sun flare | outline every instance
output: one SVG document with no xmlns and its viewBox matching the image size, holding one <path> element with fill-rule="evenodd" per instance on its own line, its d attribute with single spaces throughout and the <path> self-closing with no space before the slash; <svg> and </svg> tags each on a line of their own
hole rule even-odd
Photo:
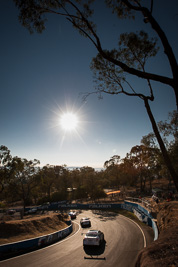
<svg viewBox="0 0 178 267">
<path fill-rule="evenodd" d="M 66 113 L 62 115 L 60 119 L 60 124 L 62 128 L 66 131 L 71 131 L 76 129 L 78 123 L 78 119 L 76 115 L 72 113 Z"/>
</svg>

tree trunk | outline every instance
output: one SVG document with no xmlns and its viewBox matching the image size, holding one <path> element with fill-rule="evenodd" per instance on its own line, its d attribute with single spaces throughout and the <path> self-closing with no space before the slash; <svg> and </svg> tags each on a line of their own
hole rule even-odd
<svg viewBox="0 0 178 267">
<path fill-rule="evenodd" d="M 48 200 L 50 200 L 51 194 L 51 185 L 49 185 L 47 190 Z"/>
<path fill-rule="evenodd" d="M 142 182 L 143 182 L 142 178 L 142 174 L 140 174 L 140 189 L 141 193 L 143 190 L 143 186 Z"/>
<path fill-rule="evenodd" d="M 176 86 L 173 86 L 174 93 L 175 93 L 176 102 L 177 112 L 178 110 L 178 88 L 177 90 L 178 86 L 178 79 L 176 76 Z"/>
<path fill-rule="evenodd" d="M 150 188 L 150 192 L 152 192 L 152 177 L 150 177 L 149 180 Z"/>
<path fill-rule="evenodd" d="M 178 191 L 178 176 L 173 166 L 167 151 L 163 141 L 160 134 L 156 123 L 149 105 L 147 97 L 146 99 L 145 97 L 144 101 L 146 109 L 152 125 L 152 127 L 158 142 L 164 159 L 165 163 L 173 181 L 177 191 Z"/>
</svg>

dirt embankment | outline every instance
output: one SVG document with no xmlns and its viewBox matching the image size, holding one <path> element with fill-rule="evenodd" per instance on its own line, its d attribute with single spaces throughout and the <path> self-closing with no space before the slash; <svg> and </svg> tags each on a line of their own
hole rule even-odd
<svg viewBox="0 0 178 267">
<path fill-rule="evenodd" d="M 157 205 L 157 213 L 158 211 L 157 220 L 157 224 L 159 232 L 159 236 L 158 240 L 157 240 L 141 251 L 139 255 L 137 260 L 136 267 L 173 267 L 178 267 L 178 201 L 173 201 L 175 202 L 170 202 Z"/>
<path fill-rule="evenodd" d="M 67 227 L 66 220 L 66 216 L 65 216 L 58 214 L 50 214 L 46 215 L 37 215 L 29 216 L 21 220 L 4 220 L 4 221 L 0 223 L 0 245 L 8 243 L 15 242 L 27 239 L 49 234 L 58 231 Z"/>
</svg>

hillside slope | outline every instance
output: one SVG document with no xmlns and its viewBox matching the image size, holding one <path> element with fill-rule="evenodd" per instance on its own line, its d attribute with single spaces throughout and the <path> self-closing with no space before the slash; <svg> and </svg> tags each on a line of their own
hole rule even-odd
<svg viewBox="0 0 178 267">
<path fill-rule="evenodd" d="M 0 223 L 0 245 L 8 243 L 15 242 L 27 239 L 49 234 L 58 231 L 67 227 L 67 225 L 65 221 L 66 217 L 62 215 L 51 213 L 53 214 L 40 215 L 28 216 L 28 217 L 21 220 L 7 220 Z"/>
<path fill-rule="evenodd" d="M 172 202 L 162 203 L 157 206 L 157 213 L 158 211 L 157 220 L 157 224 L 159 232 L 159 239 L 154 242 L 140 252 L 137 260 L 136 267 L 173 267 L 178 267 L 178 204 L 177 200 Z"/>
</svg>

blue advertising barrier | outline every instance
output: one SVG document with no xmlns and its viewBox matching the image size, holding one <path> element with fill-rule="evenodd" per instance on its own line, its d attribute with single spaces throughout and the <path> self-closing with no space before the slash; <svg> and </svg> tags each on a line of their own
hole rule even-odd
<svg viewBox="0 0 178 267">
<path fill-rule="evenodd" d="M 72 223 L 71 225 L 62 230 L 43 236 L 42 236 L 35 238 L 8 244 L 2 245 L 0 247 L 0 259 L 2 259 L 6 257 L 6 256 L 10 256 L 18 254 L 31 250 L 37 249 L 51 244 L 64 238 L 70 234 L 72 232 L 73 228 Z"/>
<path fill-rule="evenodd" d="M 48 210 L 64 210 L 68 209 L 83 210 L 102 209 L 109 209 L 120 208 L 120 204 L 94 204 L 96 203 L 88 204 L 82 204 L 78 203 L 74 204 L 65 204 L 51 203 L 53 204 L 49 205 Z"/>
</svg>

